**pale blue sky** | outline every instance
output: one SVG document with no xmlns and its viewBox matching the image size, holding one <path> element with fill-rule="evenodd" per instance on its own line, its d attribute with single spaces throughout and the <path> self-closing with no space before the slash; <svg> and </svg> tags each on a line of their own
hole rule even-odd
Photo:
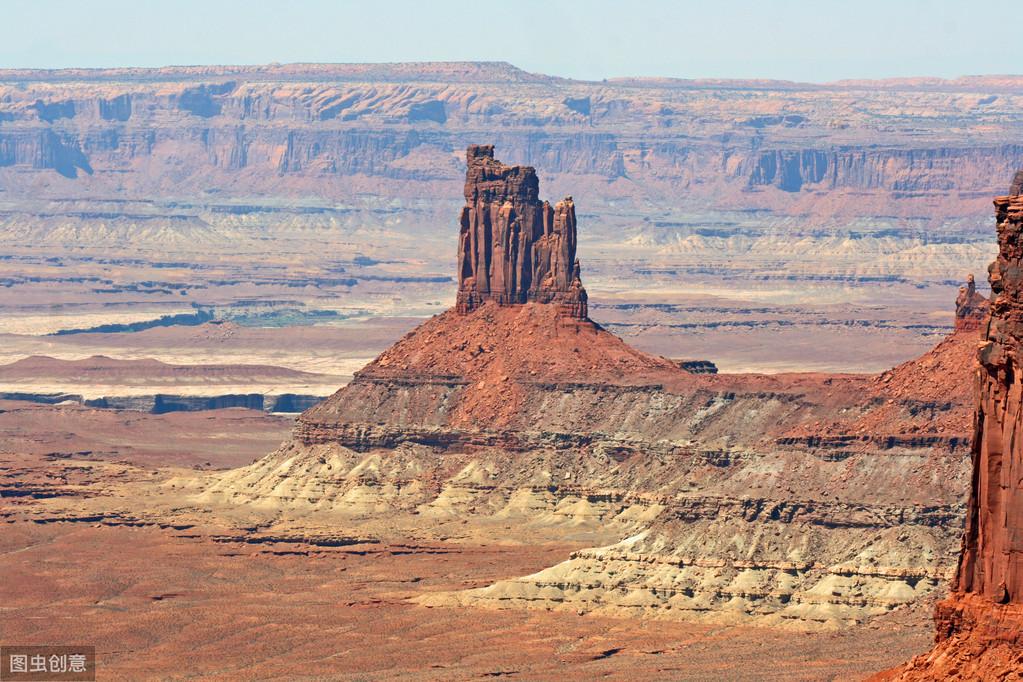
<svg viewBox="0 0 1023 682">
<path fill-rule="evenodd" d="M 713 0 L 585 1 L 483 0 L 0 0 L 0 67 L 61 67 L 156 66 L 172 64 L 250 64 L 274 62 L 358 62 L 448 60 L 504 60 L 530 71 L 586 79 L 633 75 L 691 77 L 775 78 L 810 81 L 919 75 L 948 76 L 1023 72 L 1019 3 L 997 0 Z"/>
</svg>

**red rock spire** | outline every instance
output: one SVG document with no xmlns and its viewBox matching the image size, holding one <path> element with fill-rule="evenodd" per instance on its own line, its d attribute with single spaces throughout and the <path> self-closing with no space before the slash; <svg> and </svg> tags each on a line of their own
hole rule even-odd
<svg viewBox="0 0 1023 682">
<path fill-rule="evenodd" d="M 493 301 L 503 306 L 533 302 L 558 304 L 566 315 L 582 319 L 587 317 L 587 296 L 580 279 L 580 267 L 576 255 L 576 217 L 572 197 L 567 197 L 552 208 L 548 202 L 539 200 L 539 184 L 534 167 L 508 166 L 494 159 L 493 145 L 471 145 L 467 151 L 467 167 L 464 193 L 466 204 L 461 213 L 458 258 L 459 285 L 456 305 L 459 313 L 467 314 L 486 301 Z"/>
<path fill-rule="evenodd" d="M 974 276 L 969 273 L 966 285 L 960 287 L 956 301 L 956 308 L 955 331 L 978 329 L 988 313 L 990 305 L 989 300 L 977 291 Z"/>
</svg>

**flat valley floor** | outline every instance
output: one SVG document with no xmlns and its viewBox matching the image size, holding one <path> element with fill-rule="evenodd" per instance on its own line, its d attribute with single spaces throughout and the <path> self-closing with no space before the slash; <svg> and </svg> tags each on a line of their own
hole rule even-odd
<svg viewBox="0 0 1023 682">
<path fill-rule="evenodd" d="M 932 638 L 928 604 L 896 612 L 865 627 L 819 632 L 684 623 L 636 618 L 610 618 L 553 611 L 419 606 L 411 600 L 429 592 L 467 589 L 534 572 L 562 560 L 585 543 L 497 543 L 483 534 L 453 533 L 451 539 L 416 537 L 346 537 L 340 528 L 334 539 L 273 535 L 217 521 L 220 510 L 175 510 L 178 516 L 201 512 L 194 524 L 124 513 L 123 504 L 149 510 L 143 490 L 163 497 L 169 479 L 243 464 L 272 450 L 287 434 L 291 420 L 242 409 L 156 415 L 34 405 L 9 401 L 0 403 L 0 605 L 0 641 L 23 644 L 91 644 L 97 647 L 100 679 L 337 679 L 360 680 L 429 679 L 829 680 L 861 678 L 929 649 Z M 126 485 L 134 486 L 135 498 L 106 505 Z M 121 505 L 121 511 L 96 512 Z"/>
</svg>

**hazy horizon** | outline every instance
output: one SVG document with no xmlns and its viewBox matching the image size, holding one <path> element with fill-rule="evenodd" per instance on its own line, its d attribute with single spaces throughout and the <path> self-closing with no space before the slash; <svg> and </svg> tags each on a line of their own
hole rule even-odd
<svg viewBox="0 0 1023 682">
<path fill-rule="evenodd" d="M 806 3 L 786 0 L 768 4 L 726 0 L 710 8 L 699 3 L 659 0 L 627 5 L 608 1 L 544 3 L 534 0 L 484 7 L 462 0 L 425 4 L 401 0 L 375 4 L 302 0 L 285 5 L 244 3 L 237 0 L 186 0 L 165 4 L 102 0 L 82 4 L 68 0 L 10 0 L 4 4 L 8 25 L 25 27 L 9 35 L 0 47 L 0 68 L 98 68 L 289 63 L 391 63 L 395 62 L 504 61 L 530 72 L 590 81 L 627 77 L 787 80 L 818 83 L 842 80 L 1013 74 L 1021 72 L 1011 23 L 990 18 L 1012 15 L 1013 6 L 1003 0 L 983 3 L 907 0 L 894 5 L 880 0 L 865 0 L 854 6 L 828 2 L 808 9 Z"/>
<path fill-rule="evenodd" d="M 236 63 L 225 62 L 191 63 L 174 63 L 147 65 L 129 64 L 109 66 L 23 67 L 1 67 L 25 72 L 38 71 L 85 70 L 98 71 L 125 69 L 145 69 L 149 70 L 203 68 L 208 67 L 243 68 L 248 67 L 320 65 L 337 66 L 359 65 L 436 64 L 505 64 L 513 68 L 538 75 L 593 83 L 631 79 L 753 82 L 757 81 L 786 82 L 811 85 L 825 85 L 846 82 L 867 81 L 874 82 L 926 79 L 952 81 L 963 78 L 1023 78 L 1023 71 L 1000 73 L 966 73 L 948 76 L 929 74 L 913 74 L 890 76 L 841 78 L 828 81 L 807 81 L 789 78 L 724 76 L 652 76 L 645 74 L 634 74 L 593 79 L 568 77 L 560 74 L 525 69 L 511 62 L 495 60 L 416 60 L 412 61 L 389 61 L 309 62 L 305 61 L 285 62 L 280 61 Z"/>
</svg>

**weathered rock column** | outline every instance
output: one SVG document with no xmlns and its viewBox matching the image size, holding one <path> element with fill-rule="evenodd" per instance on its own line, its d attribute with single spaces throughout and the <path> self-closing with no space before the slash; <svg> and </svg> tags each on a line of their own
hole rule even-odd
<svg viewBox="0 0 1023 682">
<path fill-rule="evenodd" d="M 973 275 L 969 273 L 966 285 L 960 287 L 956 301 L 956 307 L 955 330 L 975 330 L 979 328 L 989 313 L 990 301 L 976 290 L 975 280 Z"/>
<path fill-rule="evenodd" d="M 489 300 L 504 305 L 522 304 L 530 301 L 558 304 L 566 315 L 583 319 L 587 317 L 587 297 L 580 278 L 580 267 L 576 255 L 576 217 L 572 197 L 567 197 L 553 207 L 538 198 L 539 183 L 534 167 L 508 166 L 494 159 L 492 145 L 471 145 L 467 151 L 467 167 L 464 193 L 466 204 L 461 211 L 458 256 L 458 289 L 456 308 L 465 315 Z"/>
</svg>

